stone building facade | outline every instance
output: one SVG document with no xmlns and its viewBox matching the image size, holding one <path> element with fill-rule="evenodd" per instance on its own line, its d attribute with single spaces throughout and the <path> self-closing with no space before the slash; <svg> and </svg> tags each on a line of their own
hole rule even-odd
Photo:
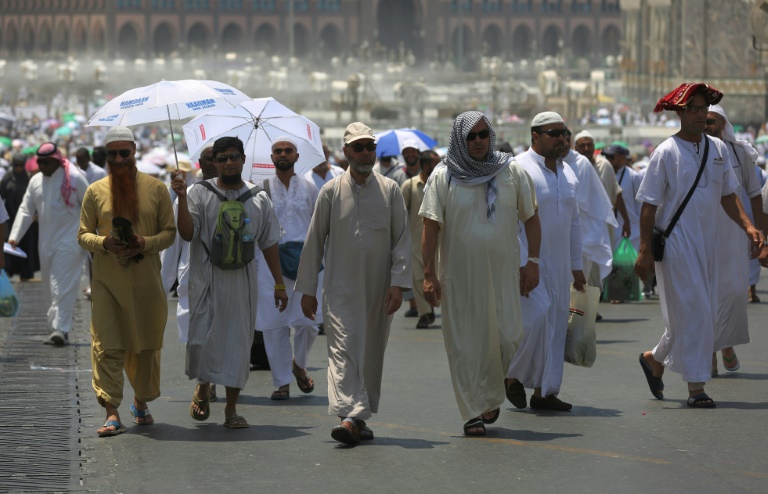
<svg viewBox="0 0 768 494">
<path fill-rule="evenodd" d="M 768 54 L 754 48 L 749 18 L 755 0 L 621 0 L 624 33 L 622 70 L 625 93 L 637 95 L 650 106 L 659 98 L 683 82 L 706 82 L 726 93 L 722 103 L 732 122 L 743 123 L 763 122 L 766 118 L 766 94 L 768 90 L 766 72 L 762 57 L 768 60 Z"/>
<path fill-rule="evenodd" d="M 576 56 L 594 60 L 619 53 L 622 28 L 619 0 L 293 0 L 293 51 L 296 56 L 323 59 L 338 55 L 359 55 L 361 47 L 368 45 L 369 52 L 392 59 L 411 51 L 418 60 L 474 58 L 484 55 L 502 57 L 509 60 L 530 59 L 559 54 L 564 48 Z M 201 54 L 263 51 L 267 53 L 286 54 L 289 49 L 289 0 L 0 0 L 0 58 L 51 57 L 88 54 L 99 57 L 110 56 L 151 58 L 176 52 L 182 56 L 196 56 Z"/>
</svg>

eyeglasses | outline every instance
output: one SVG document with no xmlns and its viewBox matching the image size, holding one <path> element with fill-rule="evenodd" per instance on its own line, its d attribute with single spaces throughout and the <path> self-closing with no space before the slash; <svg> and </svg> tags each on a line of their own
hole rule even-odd
<svg viewBox="0 0 768 494">
<path fill-rule="evenodd" d="M 489 137 L 490 133 L 489 129 L 484 129 L 478 132 L 469 132 L 467 135 L 466 140 L 469 142 L 474 141 L 478 137 L 481 139 L 485 139 Z"/>
<path fill-rule="evenodd" d="M 345 146 L 352 148 L 355 152 L 359 153 L 363 151 L 364 149 L 371 152 L 375 151 L 377 146 L 376 143 L 370 142 L 366 144 L 358 143 L 348 144 Z"/>
<path fill-rule="evenodd" d="M 235 162 L 239 161 L 242 157 L 241 153 L 236 152 L 228 155 L 222 154 L 217 155 L 215 159 L 218 163 L 223 164 L 230 160 L 234 162 Z"/>
<path fill-rule="evenodd" d="M 712 118 L 709 118 L 705 120 L 706 125 L 710 125 L 708 126 L 714 125 L 717 123 L 716 119 Z"/>
<path fill-rule="evenodd" d="M 687 105 L 683 107 L 684 110 L 689 113 L 708 112 L 709 108 L 709 105 L 703 105 L 699 106 L 693 105 Z"/>
<path fill-rule="evenodd" d="M 114 159 L 119 155 L 121 158 L 126 159 L 130 157 L 131 156 L 132 150 L 128 149 L 121 149 L 119 150 L 107 150 L 106 153 L 108 158 L 110 159 Z"/>
<path fill-rule="evenodd" d="M 549 137 L 556 138 L 563 136 L 567 136 L 571 134 L 570 133 L 567 129 L 552 129 L 544 131 L 545 130 L 543 130 L 539 132 L 539 133 L 548 135 Z"/>
<path fill-rule="evenodd" d="M 293 154 L 295 150 L 292 148 L 276 148 L 272 150 L 272 153 L 278 155 L 283 154 L 283 153 L 287 155 Z"/>
</svg>

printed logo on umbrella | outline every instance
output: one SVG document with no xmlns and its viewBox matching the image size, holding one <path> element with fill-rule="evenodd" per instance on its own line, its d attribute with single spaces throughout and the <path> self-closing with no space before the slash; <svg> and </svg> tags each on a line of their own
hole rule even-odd
<svg viewBox="0 0 768 494">
<path fill-rule="evenodd" d="M 236 96 L 236 94 L 233 90 L 225 88 L 214 88 L 214 90 L 222 94 L 234 96 Z"/>
<path fill-rule="evenodd" d="M 307 128 L 307 132 L 308 138 L 311 142 L 313 140 L 312 138 L 312 134 L 310 125 L 308 124 L 306 126 Z"/>
<path fill-rule="evenodd" d="M 120 103 L 120 108 L 121 110 L 133 108 L 141 106 L 149 100 L 149 97 L 144 97 L 140 98 L 122 101 Z"/>
<path fill-rule="evenodd" d="M 112 115 L 101 118 L 97 121 L 102 122 L 111 122 L 115 120 L 119 117 L 119 114 L 114 114 L 116 115 Z"/>
<path fill-rule="evenodd" d="M 201 134 L 202 141 L 206 139 L 206 134 L 204 126 L 204 124 L 201 124 L 199 127 Z"/>
<path fill-rule="evenodd" d="M 197 111 L 214 107 L 216 103 L 214 99 L 205 99 L 202 100 L 186 103 L 185 104 L 188 108 L 194 111 Z"/>
</svg>

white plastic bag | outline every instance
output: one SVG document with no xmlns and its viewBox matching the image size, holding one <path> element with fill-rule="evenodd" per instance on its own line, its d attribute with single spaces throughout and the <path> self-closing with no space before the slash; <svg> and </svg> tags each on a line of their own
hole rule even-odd
<svg viewBox="0 0 768 494">
<path fill-rule="evenodd" d="M 590 367 L 594 364 L 596 357 L 596 317 L 600 294 L 600 289 L 596 287 L 586 286 L 586 292 L 580 292 L 571 287 L 570 300 L 570 306 L 564 358 L 565 362 L 584 367 Z"/>
</svg>

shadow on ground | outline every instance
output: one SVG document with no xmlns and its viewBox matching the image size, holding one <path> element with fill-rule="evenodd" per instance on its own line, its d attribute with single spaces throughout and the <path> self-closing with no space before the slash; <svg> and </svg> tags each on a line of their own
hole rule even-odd
<svg viewBox="0 0 768 494">
<path fill-rule="evenodd" d="M 239 429 L 229 429 L 223 426 L 222 422 L 211 420 L 204 423 L 195 424 L 194 428 L 187 428 L 169 424 L 156 424 L 144 427 L 133 427 L 129 429 L 129 434 L 135 434 L 158 441 L 191 442 L 233 442 L 256 441 L 275 441 L 291 439 L 309 435 L 305 430 L 312 429 L 312 427 L 296 427 L 273 425 L 257 425 L 251 424 L 251 428 Z"/>
</svg>

